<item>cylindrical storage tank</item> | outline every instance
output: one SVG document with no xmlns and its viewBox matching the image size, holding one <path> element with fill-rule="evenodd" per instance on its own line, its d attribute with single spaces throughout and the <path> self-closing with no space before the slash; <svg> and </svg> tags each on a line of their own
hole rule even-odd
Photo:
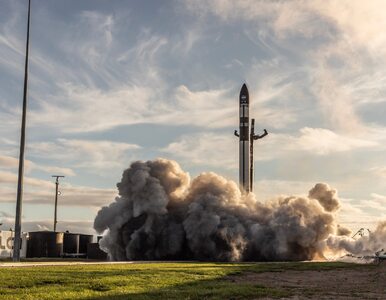
<svg viewBox="0 0 386 300">
<path fill-rule="evenodd" d="M 87 252 L 87 246 L 88 244 L 93 242 L 93 235 L 80 234 L 79 237 L 79 253 L 86 254 Z"/>
<path fill-rule="evenodd" d="M 63 253 L 63 233 L 58 232 L 44 231 L 40 231 L 36 232 L 29 232 L 29 238 L 27 246 L 27 257 L 61 257 Z"/>
<path fill-rule="evenodd" d="M 87 257 L 88 259 L 107 260 L 107 253 L 101 250 L 99 246 L 99 243 L 89 243 L 87 247 Z"/>
<path fill-rule="evenodd" d="M 78 254 L 79 252 L 79 234 L 75 234 L 66 232 L 64 233 L 63 242 L 63 253 L 64 255 L 69 254 Z"/>
</svg>

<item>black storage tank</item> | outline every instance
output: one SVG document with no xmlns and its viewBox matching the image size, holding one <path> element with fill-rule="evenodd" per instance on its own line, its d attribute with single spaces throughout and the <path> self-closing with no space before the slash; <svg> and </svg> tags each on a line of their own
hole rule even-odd
<svg viewBox="0 0 386 300">
<path fill-rule="evenodd" d="M 79 234 L 75 234 L 66 232 L 64 233 L 63 242 L 63 253 L 65 256 L 69 254 L 73 254 L 77 255 L 79 252 Z"/>
<path fill-rule="evenodd" d="M 61 257 L 63 253 L 63 233 L 59 232 L 45 231 L 39 231 L 35 232 L 29 232 L 29 237 L 27 247 L 27 257 Z"/>
<path fill-rule="evenodd" d="M 103 260 L 107 260 L 107 253 L 101 250 L 99 246 L 99 243 L 89 243 L 87 246 L 87 258 L 90 259 Z"/>
<path fill-rule="evenodd" d="M 79 253 L 82 254 L 86 254 L 87 252 L 87 245 L 93 242 L 93 235 L 80 234 L 79 237 Z"/>
</svg>

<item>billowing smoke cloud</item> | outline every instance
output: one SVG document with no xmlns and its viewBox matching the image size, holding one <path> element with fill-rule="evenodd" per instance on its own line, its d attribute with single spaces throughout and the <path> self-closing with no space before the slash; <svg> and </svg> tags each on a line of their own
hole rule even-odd
<svg viewBox="0 0 386 300">
<path fill-rule="evenodd" d="M 383 249 L 386 250 L 386 221 L 379 223 L 375 231 L 370 232 L 368 236 L 363 236 L 357 240 L 355 240 L 345 236 L 330 236 L 327 241 L 328 247 L 336 251 L 345 251 L 355 255 L 374 255 L 374 253 Z"/>
<path fill-rule="evenodd" d="M 350 231 L 336 223 L 334 214 L 340 206 L 337 192 L 324 183 L 316 184 L 310 191 L 308 197 L 291 196 L 278 198 L 265 203 L 258 202 L 252 193 L 248 195 L 241 195 L 237 184 L 214 173 L 203 173 L 191 181 L 189 175 L 182 170 L 176 162 L 162 159 L 143 162 L 134 162 L 123 174 L 121 182 L 117 184 L 119 195 L 108 207 L 103 207 L 98 213 L 94 222 L 95 231 L 105 234 L 100 243 L 101 248 L 107 252 L 112 260 L 145 260 L 190 259 L 226 261 L 251 261 L 308 260 L 322 257 L 327 247 L 351 250 L 361 246 L 350 244 L 347 235 Z M 386 225 L 378 231 L 385 236 Z M 379 245 L 374 243 L 371 249 L 375 249 Z"/>
</svg>

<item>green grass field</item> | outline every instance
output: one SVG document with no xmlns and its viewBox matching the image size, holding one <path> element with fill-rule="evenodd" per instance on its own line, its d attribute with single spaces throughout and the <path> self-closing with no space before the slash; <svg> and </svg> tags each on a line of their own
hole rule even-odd
<svg viewBox="0 0 386 300">
<path fill-rule="evenodd" d="M 264 272 L 269 271 L 280 272 L 284 270 L 324 270 L 344 268 L 354 268 L 362 266 L 342 263 L 248 263 L 244 264 L 220 263 L 150 263 L 146 264 L 91 265 L 22 267 L 0 267 L 0 299 L 255 299 L 261 297 L 279 298 L 292 295 L 290 291 L 274 289 L 262 286 L 257 283 L 242 283 L 231 279 L 248 272 Z"/>
</svg>

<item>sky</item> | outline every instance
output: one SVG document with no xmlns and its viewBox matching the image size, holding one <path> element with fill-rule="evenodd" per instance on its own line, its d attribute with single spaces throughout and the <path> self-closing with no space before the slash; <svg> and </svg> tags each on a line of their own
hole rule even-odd
<svg viewBox="0 0 386 300">
<path fill-rule="evenodd" d="M 265 127 L 270 135 L 255 143 L 255 193 L 261 202 L 279 195 L 305 195 L 317 182 L 324 182 L 337 189 L 343 204 L 339 214 L 340 223 L 352 228 L 373 228 L 378 220 L 386 220 L 386 31 L 386 2 L 382 0 L 289 0 L 285 1 L 245 0 L 174 0 L 156 1 L 90 0 L 32 0 L 25 181 L 22 230 L 51 230 L 53 226 L 55 184 L 51 175 L 66 175 L 61 181 L 58 211 L 58 230 L 92 233 L 93 220 L 100 207 L 111 203 L 116 196 L 116 183 L 120 181 L 123 170 L 136 160 L 149 160 L 161 157 L 176 160 L 193 178 L 202 172 L 212 171 L 238 182 L 238 139 L 232 134 L 238 126 L 238 95 L 243 82 L 248 85 L 250 97 L 250 117 L 256 120 L 255 130 L 259 135 Z M 12 228 L 14 224 L 23 88 L 27 0 L 0 0 L 0 222 L 2 231 Z"/>
</svg>

